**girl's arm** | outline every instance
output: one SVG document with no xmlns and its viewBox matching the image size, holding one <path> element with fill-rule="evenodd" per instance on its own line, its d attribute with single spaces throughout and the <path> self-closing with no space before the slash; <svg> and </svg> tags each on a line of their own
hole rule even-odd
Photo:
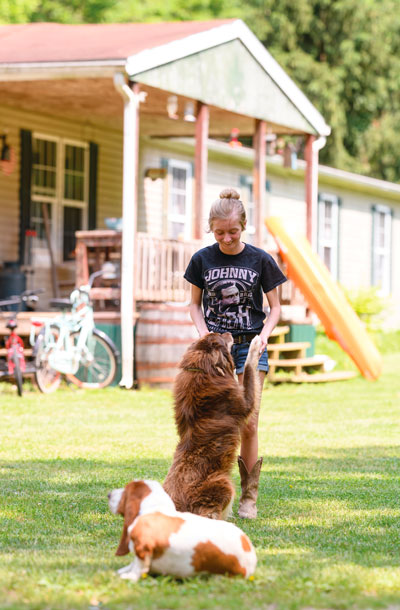
<svg viewBox="0 0 400 610">
<path fill-rule="evenodd" d="M 266 293 L 266 295 L 270 309 L 269 315 L 260 334 L 261 342 L 260 353 L 262 353 L 267 346 L 269 336 L 277 324 L 280 318 L 281 309 L 278 292 L 278 288 L 274 288 L 274 289 Z"/>
<path fill-rule="evenodd" d="M 203 336 L 209 332 L 205 322 L 203 313 L 201 305 L 202 297 L 202 289 L 192 284 L 191 289 L 191 301 L 189 309 L 191 318 L 195 325 L 200 337 Z"/>
</svg>

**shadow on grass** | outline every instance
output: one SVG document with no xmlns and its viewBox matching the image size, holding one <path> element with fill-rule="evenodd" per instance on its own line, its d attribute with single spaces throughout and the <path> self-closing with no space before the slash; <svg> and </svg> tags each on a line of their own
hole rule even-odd
<svg viewBox="0 0 400 610">
<path fill-rule="evenodd" d="M 140 459 L 125 464 L 95 460 L 78 459 L 57 459 L 32 461 L 0 462 L 0 473 L 2 492 L 0 504 L 4 506 L 0 520 L 0 549 L 49 549 L 58 548 L 62 545 L 96 544 L 96 538 L 100 542 L 106 537 L 116 539 L 114 534 L 121 524 L 108 510 L 107 495 L 112 488 L 122 487 L 134 478 L 146 478 L 162 481 L 169 467 L 169 460 L 157 459 Z"/>
<path fill-rule="evenodd" d="M 258 549 L 270 552 L 264 561 L 280 566 L 288 550 L 305 550 L 314 557 L 338 560 L 368 566 L 399 566 L 400 520 L 399 498 L 400 494 L 400 449 L 395 446 L 386 446 L 351 449 L 321 449 L 321 457 L 303 457 L 265 458 L 260 481 L 259 518 L 252 522 L 235 520 L 250 536 Z M 49 550 L 77 547 L 82 560 L 85 549 L 113 549 L 118 541 L 121 522 L 108 511 L 107 494 L 113 487 L 121 487 L 134 478 L 148 478 L 162 482 L 170 463 L 168 459 L 136 459 L 129 463 L 77 459 L 0 462 L 3 512 L 0 521 L 0 539 L 3 550 Z M 234 470 L 234 479 L 238 490 L 238 475 Z"/>
<path fill-rule="evenodd" d="M 400 447 L 395 446 L 361 447 L 354 449 L 322 449 L 323 457 L 308 457 L 266 458 L 260 484 L 260 503 L 259 516 L 263 521 L 264 527 L 262 537 L 256 534 L 252 541 L 265 547 L 306 549 L 321 558 L 335 556 L 338 560 L 368 566 L 400 566 L 400 557 L 398 551 L 400 540 Z"/>
</svg>

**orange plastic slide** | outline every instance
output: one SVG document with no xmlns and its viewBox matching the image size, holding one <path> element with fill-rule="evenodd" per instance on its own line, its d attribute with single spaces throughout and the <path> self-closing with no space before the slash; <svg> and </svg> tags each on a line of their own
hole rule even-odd
<svg viewBox="0 0 400 610">
<path fill-rule="evenodd" d="M 301 235 L 290 235 L 285 229 L 280 218 L 276 217 L 270 217 L 265 220 L 266 226 L 277 242 L 282 258 L 286 263 L 288 276 L 302 292 L 310 307 L 318 316 L 329 338 L 336 340 L 349 355 L 355 363 L 364 377 L 370 380 L 375 380 L 382 374 L 382 357 L 368 335 L 362 323 L 347 300 L 338 284 L 334 281 L 329 271 L 318 256 L 312 249 L 306 237 Z"/>
</svg>

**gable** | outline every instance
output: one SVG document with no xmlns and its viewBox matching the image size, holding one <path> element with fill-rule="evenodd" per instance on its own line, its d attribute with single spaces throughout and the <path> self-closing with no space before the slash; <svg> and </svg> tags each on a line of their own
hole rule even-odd
<svg viewBox="0 0 400 610">
<path fill-rule="evenodd" d="M 282 124 L 296 132 L 316 133 L 315 129 L 239 39 L 230 41 L 136 74 L 130 76 L 136 81 L 190 98 L 196 99 L 210 105 L 243 115 L 260 119 L 278 125 Z"/>
</svg>

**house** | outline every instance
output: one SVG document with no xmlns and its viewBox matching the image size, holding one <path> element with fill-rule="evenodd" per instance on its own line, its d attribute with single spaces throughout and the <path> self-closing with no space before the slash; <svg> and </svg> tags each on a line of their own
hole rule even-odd
<svg viewBox="0 0 400 610">
<path fill-rule="evenodd" d="M 188 288 L 182 285 L 181 272 L 186 260 L 203 239 L 208 207 L 223 187 L 234 185 L 241 191 L 249 213 L 248 239 L 261 246 L 276 249 L 262 224 L 266 214 L 282 215 L 289 225 L 304 231 L 340 280 L 352 287 L 376 282 L 400 299 L 398 264 L 399 187 L 323 167 L 319 169 L 320 187 L 318 191 L 318 151 L 331 131 L 321 116 L 241 20 L 217 20 L 205 22 L 136 24 L 65 25 L 50 23 L 0 26 L 0 195 L 0 262 L 17 262 L 25 270 L 28 284 L 56 290 L 55 274 L 62 278 L 75 273 L 76 231 L 104 229 L 107 217 L 123 217 L 123 234 L 99 233 L 99 244 L 113 238 L 122 247 L 121 322 L 123 361 L 122 385 L 132 385 L 133 332 L 135 301 L 185 300 Z M 306 161 L 294 169 L 282 165 L 282 157 L 267 157 L 266 144 L 276 136 L 295 135 L 304 138 Z M 253 148 L 233 146 L 237 132 L 253 141 Z"/>
</svg>

